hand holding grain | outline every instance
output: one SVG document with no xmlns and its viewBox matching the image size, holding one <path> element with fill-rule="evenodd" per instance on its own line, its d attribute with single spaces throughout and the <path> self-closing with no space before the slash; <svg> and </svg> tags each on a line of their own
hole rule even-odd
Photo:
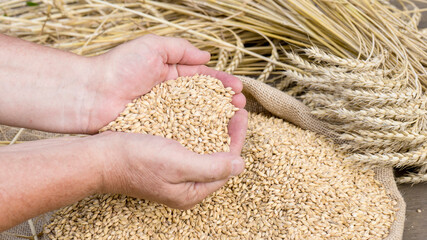
<svg viewBox="0 0 427 240">
<path fill-rule="evenodd" d="M 119 193 L 163 203 L 171 207 L 183 209 L 190 208 L 227 182 L 230 177 L 243 172 L 244 162 L 239 156 L 242 149 L 246 130 L 247 112 L 243 110 L 238 110 L 228 124 L 228 130 L 231 139 L 230 152 L 200 155 L 186 149 L 176 141 L 157 136 L 142 134 L 114 132 L 107 132 L 83 138 L 75 137 L 43 140 L 24 143 L 2 148 L 0 150 L 0 231 L 3 231 L 25 220 L 46 212 L 71 204 L 88 196 L 99 193 Z"/>
<path fill-rule="evenodd" d="M 67 138 L 36 141 L 0 149 L 0 231 L 5 230 L 27 219 L 72 203 L 96 193 L 120 193 L 156 201 L 178 208 L 189 208 L 220 187 L 232 176 L 243 171 L 244 161 L 239 157 L 245 136 L 247 117 L 247 112 L 241 109 L 229 120 L 228 131 L 231 139 L 230 152 L 201 155 L 191 152 L 173 140 L 144 134 L 105 133 L 83 138 Z M 0 81 L 5 87 L 0 89 L 0 124 L 64 133 L 97 133 L 99 129 L 115 119 L 128 103 L 151 90 L 154 86 L 166 80 L 188 75 L 204 74 L 219 78 L 225 87 L 231 87 L 235 93 L 231 102 L 238 108 L 243 108 L 246 98 L 241 94 L 242 84 L 236 77 L 203 66 L 210 58 L 209 54 L 199 50 L 184 40 L 148 35 L 124 44 L 101 56 L 88 58 L 0 35 Z"/>
<path fill-rule="evenodd" d="M 99 135 L 105 139 L 105 143 L 115 143 L 102 149 L 112 149 L 111 153 L 107 159 L 105 170 L 104 192 L 119 193 L 163 203 L 171 207 L 186 209 L 191 207 L 225 184 L 229 177 L 241 173 L 244 167 L 244 163 L 240 156 L 245 136 L 247 121 L 247 112 L 241 109 L 229 120 L 228 131 L 231 139 L 230 152 L 205 155 L 198 155 L 186 149 L 177 142 L 169 139 L 149 135 L 112 133 Z M 151 90 L 155 86 L 165 81 L 183 76 L 198 74 L 210 75 L 219 79 L 225 87 L 230 87 L 235 93 L 231 103 L 239 108 L 243 108 L 245 104 L 245 98 L 241 92 L 242 84 L 236 77 L 210 69 L 203 65 L 210 59 L 209 53 L 201 51 L 193 46 L 187 41 L 182 39 L 161 37 L 153 35 L 147 35 L 120 46 L 106 54 L 100 56 L 95 59 L 106 72 L 101 81 L 95 83 L 93 89 L 97 89 L 98 93 L 93 101 L 94 105 L 88 127 L 89 132 L 96 131 L 115 119 L 128 103 Z"/>
<path fill-rule="evenodd" d="M 130 102 L 134 99 L 148 92 L 156 85 L 167 80 L 175 79 L 181 76 L 188 76 L 196 74 L 203 74 L 212 76 L 222 81 L 225 87 L 231 87 L 235 93 L 232 103 L 239 108 L 243 108 L 246 100 L 242 93 L 242 84 L 238 78 L 228 74 L 214 70 L 203 65 L 209 61 L 210 57 L 209 53 L 198 49 L 192 45 L 186 40 L 178 38 L 162 37 L 149 34 L 119 46 L 105 54 L 94 58 L 95 62 L 95 71 L 100 73 L 99 77 L 89 84 L 89 88 L 92 99 L 91 114 L 88 120 L 87 132 L 94 133 L 104 126 L 115 119 L 124 108 L 126 104 Z"/>
<path fill-rule="evenodd" d="M 209 53 L 201 51 L 183 39 L 147 35 L 121 45 L 105 54 L 94 57 L 85 57 L 0 34 L 0 99 L 0 124 L 61 133 L 74 133 L 95 134 L 101 128 L 117 117 L 127 104 L 137 97 L 149 92 L 158 83 L 181 76 L 200 74 L 210 75 L 221 80 L 226 87 L 231 87 L 236 94 L 233 98 L 233 104 L 240 109 L 245 105 L 245 97 L 241 94 L 242 84 L 237 78 L 225 73 L 216 71 L 203 65 L 209 61 L 210 57 Z"/>
<path fill-rule="evenodd" d="M 108 131 L 103 134 L 107 145 L 101 148 L 111 152 L 107 154 L 106 159 L 104 191 L 110 193 L 119 193 L 163 203 L 171 207 L 185 209 L 190 208 L 226 183 L 229 177 L 240 174 L 244 167 L 244 162 L 240 156 L 245 137 L 247 112 L 243 109 L 238 110 L 231 104 L 233 92 L 230 88 L 225 88 L 219 80 L 211 77 L 198 75 L 190 77 L 183 77 L 165 82 L 160 84 L 147 94 L 129 103 L 119 117 L 100 131 Z"/>
<path fill-rule="evenodd" d="M 132 133 L 106 132 L 95 136 L 105 144 L 103 149 L 109 149 L 104 164 L 104 180 L 101 191 L 105 193 L 118 193 L 162 203 L 172 208 L 189 209 L 225 184 L 230 177 L 240 174 L 244 167 L 244 161 L 240 156 L 232 153 L 218 153 L 201 155 L 188 150 L 176 141 L 156 136 Z M 241 150 L 241 146 L 234 146 Z"/>
</svg>

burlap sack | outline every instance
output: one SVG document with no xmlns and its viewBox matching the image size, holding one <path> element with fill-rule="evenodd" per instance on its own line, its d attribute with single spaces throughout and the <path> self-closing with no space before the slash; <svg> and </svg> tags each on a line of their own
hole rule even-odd
<svg viewBox="0 0 427 240">
<path fill-rule="evenodd" d="M 313 131 L 324 135 L 333 139 L 337 139 L 335 133 L 327 128 L 325 124 L 310 114 L 310 110 L 301 102 L 279 90 L 268 85 L 247 77 L 240 76 L 241 81 L 243 82 L 244 88 L 243 92 L 247 99 L 247 103 L 246 110 L 254 112 L 268 112 L 296 125 L 304 129 Z M 396 214 L 396 218 L 390 229 L 389 235 L 385 240 L 401 240 L 403 236 L 406 206 L 404 200 L 397 187 L 394 177 L 393 170 L 390 166 L 386 168 L 377 168 L 374 170 L 376 174 L 376 178 L 389 192 L 392 199 L 396 200 L 398 210 Z"/>
<path fill-rule="evenodd" d="M 33 224 L 34 228 L 33 231 L 31 228 L 28 221 L 27 221 L 4 232 L 0 233 L 0 240 L 17 240 L 30 239 L 34 240 L 35 238 L 32 236 L 36 235 L 37 239 L 41 240 L 48 239 L 42 235 L 44 225 L 49 222 L 52 213 L 46 213 L 31 220 Z"/>
<path fill-rule="evenodd" d="M 246 110 L 254 112 L 268 112 L 276 116 L 284 119 L 304 129 L 310 130 L 324 135 L 335 140 L 335 134 L 327 128 L 325 124 L 314 117 L 310 114 L 310 110 L 302 103 L 290 96 L 280 91 L 265 84 L 250 78 L 244 77 L 240 77 L 244 86 L 244 93 L 247 98 L 247 103 Z M 390 240 L 401 240 L 403 234 L 406 206 L 403 198 L 397 188 L 394 178 L 392 168 L 375 168 L 376 175 L 376 179 L 388 189 L 390 195 L 397 203 L 398 211 L 396 215 L 396 219 L 391 227 L 389 236 L 385 239 Z M 27 222 L 26 222 L 4 233 L 0 233 L 0 239 L 8 240 L 23 239 L 15 236 L 20 235 L 29 236 L 33 235 Z M 42 233 L 43 224 L 47 222 L 49 214 L 33 219 L 35 227 L 35 233 Z M 22 136 L 23 139 L 29 139 L 28 135 L 24 133 Z M 41 235 L 38 239 L 45 239 Z M 51 135 L 43 135 L 43 137 L 48 137 Z M 7 129 L 10 131 L 17 131 L 12 129 Z"/>
<path fill-rule="evenodd" d="M 65 134 L 61 134 L 44 132 L 35 130 L 25 129 L 24 130 L 19 136 L 18 139 L 20 141 L 33 141 L 43 139 L 65 136 Z M 0 125 L 0 141 L 12 141 L 20 130 L 20 128 L 12 127 L 8 126 Z"/>
</svg>

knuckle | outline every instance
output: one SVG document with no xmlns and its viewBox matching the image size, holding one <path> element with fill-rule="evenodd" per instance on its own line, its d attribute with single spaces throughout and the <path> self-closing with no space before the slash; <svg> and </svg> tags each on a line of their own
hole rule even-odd
<svg viewBox="0 0 427 240">
<path fill-rule="evenodd" d="M 183 179 L 185 179 L 186 175 L 186 171 L 181 167 L 177 167 L 179 168 L 176 168 L 174 172 L 171 174 L 173 174 L 174 182 L 178 182 L 182 180 Z"/>
<path fill-rule="evenodd" d="M 210 168 L 209 172 L 207 176 L 209 179 L 210 180 L 214 180 L 222 178 L 229 175 L 229 172 L 227 166 L 224 161 L 214 161 L 210 164 Z"/>
</svg>

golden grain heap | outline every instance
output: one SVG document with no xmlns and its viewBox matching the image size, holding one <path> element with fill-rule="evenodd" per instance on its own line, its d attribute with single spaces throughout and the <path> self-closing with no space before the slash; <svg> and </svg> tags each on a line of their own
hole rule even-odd
<svg viewBox="0 0 427 240">
<path fill-rule="evenodd" d="M 250 113 L 247 137 L 242 154 L 246 161 L 246 169 L 240 176 L 230 179 L 226 185 L 192 209 L 184 211 L 169 208 L 163 205 L 148 201 L 119 195 L 96 195 L 59 210 L 54 215 L 50 224 L 45 227 L 45 233 L 52 239 L 382 239 L 386 237 L 394 219 L 396 202 L 389 197 L 385 189 L 376 181 L 372 170 L 361 170 L 345 160 L 345 153 L 338 151 L 333 143 L 312 132 L 306 131 L 277 118 Z M 176 107 L 185 105 L 185 100 L 192 94 L 184 95 L 182 91 L 163 95 L 173 99 L 177 96 L 176 105 L 167 106 L 151 93 L 133 102 L 118 119 L 106 128 L 118 131 L 133 131 L 155 133 L 177 139 L 182 143 L 193 142 L 189 147 L 193 149 L 206 147 L 203 138 L 201 143 L 191 134 L 181 134 L 185 130 L 169 122 L 168 114 Z M 196 121 L 202 117 L 196 114 L 209 104 L 211 112 L 232 114 L 233 108 L 226 104 L 221 105 L 220 109 L 212 107 L 207 101 L 200 105 L 196 104 L 189 108 L 177 108 L 182 110 L 183 125 L 191 122 L 199 124 L 191 127 L 212 131 L 218 126 Z M 144 124 L 140 125 L 135 119 L 147 117 L 138 115 L 143 112 L 149 112 L 158 119 L 147 122 L 152 127 L 144 129 Z M 209 88 L 209 83 L 195 90 L 200 94 L 211 89 L 216 92 L 217 88 Z M 210 102 L 228 102 L 221 99 L 223 95 L 214 94 Z M 174 82 L 174 84 L 188 87 L 187 92 L 194 88 L 195 82 L 187 84 Z M 167 82 L 152 91 L 156 92 L 173 82 Z M 219 136 L 225 136 L 226 131 L 224 126 Z M 201 136 L 198 131 L 192 130 L 196 136 Z M 189 83 L 195 78 L 189 78 Z"/>
<path fill-rule="evenodd" d="M 200 154 L 218 152 L 228 152 L 230 141 L 227 128 L 229 120 L 237 109 L 231 102 L 234 93 L 230 87 L 225 88 L 220 80 L 207 75 L 196 75 L 192 77 L 180 77 L 175 80 L 170 80 L 155 86 L 150 92 L 136 99 L 127 105 L 125 109 L 116 120 L 112 122 L 100 131 L 109 131 L 134 132 L 155 135 L 173 139 L 179 142 L 188 149 Z"/>
</svg>

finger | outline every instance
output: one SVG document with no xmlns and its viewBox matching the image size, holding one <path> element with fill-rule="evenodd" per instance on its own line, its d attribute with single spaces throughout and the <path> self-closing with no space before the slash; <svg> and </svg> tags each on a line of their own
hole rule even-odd
<svg viewBox="0 0 427 240">
<path fill-rule="evenodd" d="M 244 108 L 246 104 L 246 100 L 245 96 L 241 93 L 237 94 L 232 97 L 232 102 L 231 102 L 235 107 L 240 108 Z"/>
<path fill-rule="evenodd" d="M 185 160 L 180 161 L 180 170 L 179 168 L 181 182 L 213 182 L 221 180 L 226 179 L 231 176 L 239 175 L 243 171 L 244 165 L 244 161 L 238 156 L 233 155 L 229 153 L 199 154 L 192 153 L 191 155 L 187 156 Z"/>
<path fill-rule="evenodd" d="M 199 203 L 200 202 L 214 192 L 218 190 L 222 187 L 228 182 L 229 178 L 225 178 L 227 179 L 218 180 L 218 181 L 204 183 L 198 182 L 194 183 L 193 189 L 189 190 L 192 191 L 196 191 L 195 196 L 195 203 Z"/>
<path fill-rule="evenodd" d="M 212 182 L 203 183 L 199 182 L 188 182 L 180 183 L 177 185 L 173 185 L 169 192 L 171 193 L 164 202 L 166 204 L 170 207 L 185 210 L 191 209 L 193 207 L 197 204 L 201 202 L 207 197 L 211 194 L 219 189 L 225 184 L 226 184 L 229 178 L 224 179 Z"/>
<path fill-rule="evenodd" d="M 150 160 L 159 166 L 151 166 L 161 169 L 167 169 L 166 180 L 175 184 L 190 182 L 211 182 L 227 178 L 239 174 L 244 169 L 244 162 L 239 155 L 234 155 L 230 153 L 222 152 L 210 154 L 198 154 L 187 149 L 177 141 L 157 136 L 145 136 L 142 134 L 135 134 L 123 133 L 128 136 L 132 136 L 139 139 L 133 143 L 134 147 L 130 141 L 128 148 L 133 149 L 141 149 L 141 145 L 145 149 L 150 149 L 144 152 L 143 157 Z M 134 159 L 141 158 L 141 151 L 135 151 L 128 157 Z"/>
<path fill-rule="evenodd" d="M 228 131 L 231 139 L 230 147 L 230 151 L 231 153 L 236 155 L 240 155 L 241 152 L 243 147 L 246 136 L 247 125 L 248 121 L 248 112 L 244 109 L 239 109 L 235 114 L 230 120 L 228 127 Z"/>
<path fill-rule="evenodd" d="M 236 94 L 241 93 L 243 86 L 242 82 L 236 77 L 232 75 L 225 73 L 226 72 L 217 71 L 213 69 L 203 65 L 195 66 L 181 65 L 177 65 L 176 68 L 175 78 L 167 78 L 170 79 L 174 79 L 179 76 L 192 76 L 196 74 L 202 74 L 211 76 L 218 79 L 223 83 L 224 87 L 231 87 L 232 89 Z"/>
<path fill-rule="evenodd" d="M 194 46 L 188 41 L 184 39 L 180 38 L 168 37 L 163 37 L 155 35 L 146 35 L 142 38 L 146 41 L 163 57 L 164 63 L 171 64 L 180 64 L 195 65 L 206 64 L 210 59 L 210 52 L 202 51 Z"/>
</svg>

